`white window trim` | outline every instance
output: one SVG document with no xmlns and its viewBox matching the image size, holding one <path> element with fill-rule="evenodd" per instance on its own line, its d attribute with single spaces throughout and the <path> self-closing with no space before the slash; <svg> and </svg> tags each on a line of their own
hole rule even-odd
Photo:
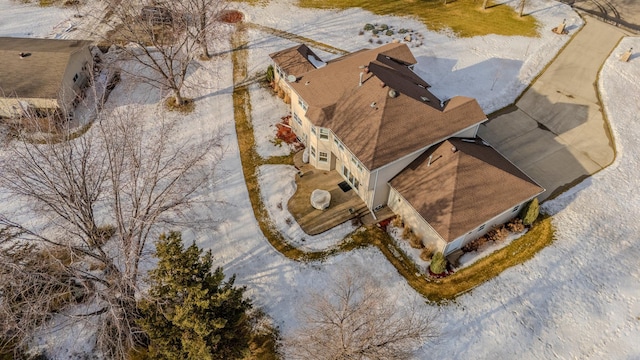
<svg viewBox="0 0 640 360">
<path fill-rule="evenodd" d="M 294 112 L 293 115 L 294 119 L 299 126 L 302 126 L 302 121 L 298 115 Z"/>
</svg>

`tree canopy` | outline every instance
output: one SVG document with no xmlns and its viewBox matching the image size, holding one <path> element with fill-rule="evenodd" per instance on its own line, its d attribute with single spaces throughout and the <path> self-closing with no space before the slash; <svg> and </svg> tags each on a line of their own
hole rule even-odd
<svg viewBox="0 0 640 360">
<path fill-rule="evenodd" d="M 244 298 L 245 287 L 234 287 L 234 275 L 226 281 L 223 269 L 219 267 L 212 271 L 213 258 L 210 250 L 205 253 L 194 244 L 185 249 L 182 243 L 181 234 L 176 231 L 166 235 L 162 235 L 156 245 L 156 256 L 159 261 L 157 267 L 150 271 L 149 279 L 151 286 L 149 293 L 151 300 L 143 300 L 140 304 L 141 314 L 140 325 L 150 339 L 149 356 L 155 359 L 234 359 L 241 358 L 247 353 L 251 334 L 251 325 L 247 313 L 252 307 L 251 302 Z"/>
</svg>

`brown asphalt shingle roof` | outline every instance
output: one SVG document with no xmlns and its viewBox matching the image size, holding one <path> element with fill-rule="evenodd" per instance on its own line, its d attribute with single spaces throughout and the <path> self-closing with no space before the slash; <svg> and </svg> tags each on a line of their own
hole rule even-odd
<svg viewBox="0 0 640 360">
<path fill-rule="evenodd" d="M 56 99 L 61 89 L 63 77 L 71 55 L 85 47 L 91 43 L 87 41 L 73 40 L 44 39 L 0 37 L 0 86 L 0 97 L 41 98 Z M 18 55 L 22 52 L 29 55 L 22 58 Z"/>
<path fill-rule="evenodd" d="M 317 69 L 309 59 L 309 56 L 314 56 L 318 61 L 322 60 L 314 52 L 305 45 L 303 44 L 270 54 L 270 56 L 275 63 L 288 75 L 293 75 L 297 77 L 312 70 Z"/>
<path fill-rule="evenodd" d="M 372 170 L 388 164 L 408 154 L 443 140 L 455 133 L 486 120 L 486 116 L 474 98 L 456 97 L 442 104 L 428 89 L 429 85 L 406 66 L 417 62 L 406 45 L 398 43 L 391 43 L 372 50 L 360 51 L 330 62 L 325 67 L 304 73 L 291 86 L 309 106 L 306 116 L 314 125 L 331 129 L 368 169 Z M 368 69 L 368 73 L 363 74 L 363 85 L 359 86 L 360 73 Z M 392 88 L 399 95 L 393 98 L 388 95 Z"/>
<path fill-rule="evenodd" d="M 474 140 L 450 139 L 428 150 L 390 181 L 390 185 L 397 190 L 445 241 L 449 242 L 473 230 L 499 214 L 543 192 L 541 187 L 491 147 L 478 138 Z"/>
</svg>

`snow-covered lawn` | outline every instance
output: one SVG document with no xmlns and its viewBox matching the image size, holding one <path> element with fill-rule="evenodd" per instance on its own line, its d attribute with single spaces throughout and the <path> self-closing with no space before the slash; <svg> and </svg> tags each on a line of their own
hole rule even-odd
<svg viewBox="0 0 640 360">
<path fill-rule="evenodd" d="M 640 358 L 640 271 L 638 265 L 640 254 L 640 201 L 636 185 L 640 166 L 634 140 L 639 138 L 640 57 L 627 64 L 615 61 L 621 50 L 640 47 L 640 39 L 626 39 L 603 69 L 601 86 L 608 116 L 613 125 L 619 156 L 613 165 L 545 206 L 555 217 L 558 240 L 526 264 L 508 270 L 495 279 L 462 296 L 454 303 L 437 307 L 444 336 L 438 346 L 419 349 L 415 358 L 479 359 L 490 358 Z M 378 250 L 370 248 L 337 255 L 322 262 L 302 263 L 291 261 L 273 249 L 263 236 L 254 217 L 244 181 L 234 127 L 230 56 L 226 54 L 201 64 L 190 76 L 196 84 L 187 95 L 196 99 L 196 111 L 184 118 L 184 132 L 176 135 L 176 141 L 194 141 L 221 131 L 226 152 L 216 169 L 216 178 L 200 196 L 207 205 L 204 215 L 217 219 L 208 230 L 185 230 L 183 238 L 213 251 L 217 265 L 224 266 L 227 274 L 237 273 L 237 283 L 248 287 L 248 295 L 273 318 L 285 337 L 299 325 L 294 310 L 303 305 L 309 291 L 320 291 L 344 272 L 357 271 L 369 276 L 397 296 L 398 307 L 421 300 Z M 378 16 L 356 9 L 340 12 L 292 8 L 292 1 L 281 0 L 257 7 L 239 3 L 250 21 L 299 34 L 351 51 L 370 46 L 357 32 L 368 21 L 418 29 L 425 36 L 424 45 L 413 49 L 419 62 L 416 69 L 433 86 L 432 90 L 439 96 L 465 95 L 476 97 L 487 113 L 510 103 L 569 38 L 550 33 L 549 29 L 566 19 L 571 32 L 583 22 L 568 7 L 549 0 L 528 0 L 528 5 L 543 25 L 540 38 L 486 36 L 468 39 L 458 39 L 431 32 L 415 20 Z M 0 36 L 47 36 L 52 28 L 65 20 L 65 12 L 25 5 L 9 0 L 0 0 Z M 286 193 L 292 191 L 293 170 L 264 166 L 260 171 L 263 195 L 276 223 L 286 220 Z M 142 121 L 152 121 L 161 94 L 123 78 L 122 84 L 115 89 L 109 101 L 111 107 L 137 104 L 144 110 Z M 293 43 L 251 30 L 249 49 L 249 74 L 264 70 L 269 61 L 266 55 Z M 252 87 L 252 118 L 260 119 L 262 128 L 269 129 L 268 119 L 279 121 L 280 104 L 273 103 L 258 89 Z M 271 154 L 269 136 L 258 139 L 265 155 Z M 4 197 L 3 212 L 21 206 Z M 51 345 L 55 354 L 64 354 L 66 342 Z M 215 48 L 217 53 L 229 50 L 228 42 L 220 42 Z M 433 311 L 432 305 L 422 304 L 423 311 Z M 328 54 L 318 51 L 323 60 L 329 60 Z M 299 238 L 294 228 L 289 237 Z M 35 24 L 23 19 L 39 19 Z M 280 201 L 284 209 L 278 214 Z"/>
</svg>

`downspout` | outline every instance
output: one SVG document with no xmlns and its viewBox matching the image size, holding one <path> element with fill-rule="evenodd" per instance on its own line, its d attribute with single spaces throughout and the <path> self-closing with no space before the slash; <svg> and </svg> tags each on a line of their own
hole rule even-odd
<svg viewBox="0 0 640 360">
<path fill-rule="evenodd" d="M 374 192 L 372 198 L 370 207 L 370 211 L 374 220 L 378 220 L 377 219 L 373 210 L 373 204 L 375 197 L 377 187 L 377 183 L 378 179 L 379 170 L 376 170 L 376 175 L 374 183 Z"/>
</svg>

